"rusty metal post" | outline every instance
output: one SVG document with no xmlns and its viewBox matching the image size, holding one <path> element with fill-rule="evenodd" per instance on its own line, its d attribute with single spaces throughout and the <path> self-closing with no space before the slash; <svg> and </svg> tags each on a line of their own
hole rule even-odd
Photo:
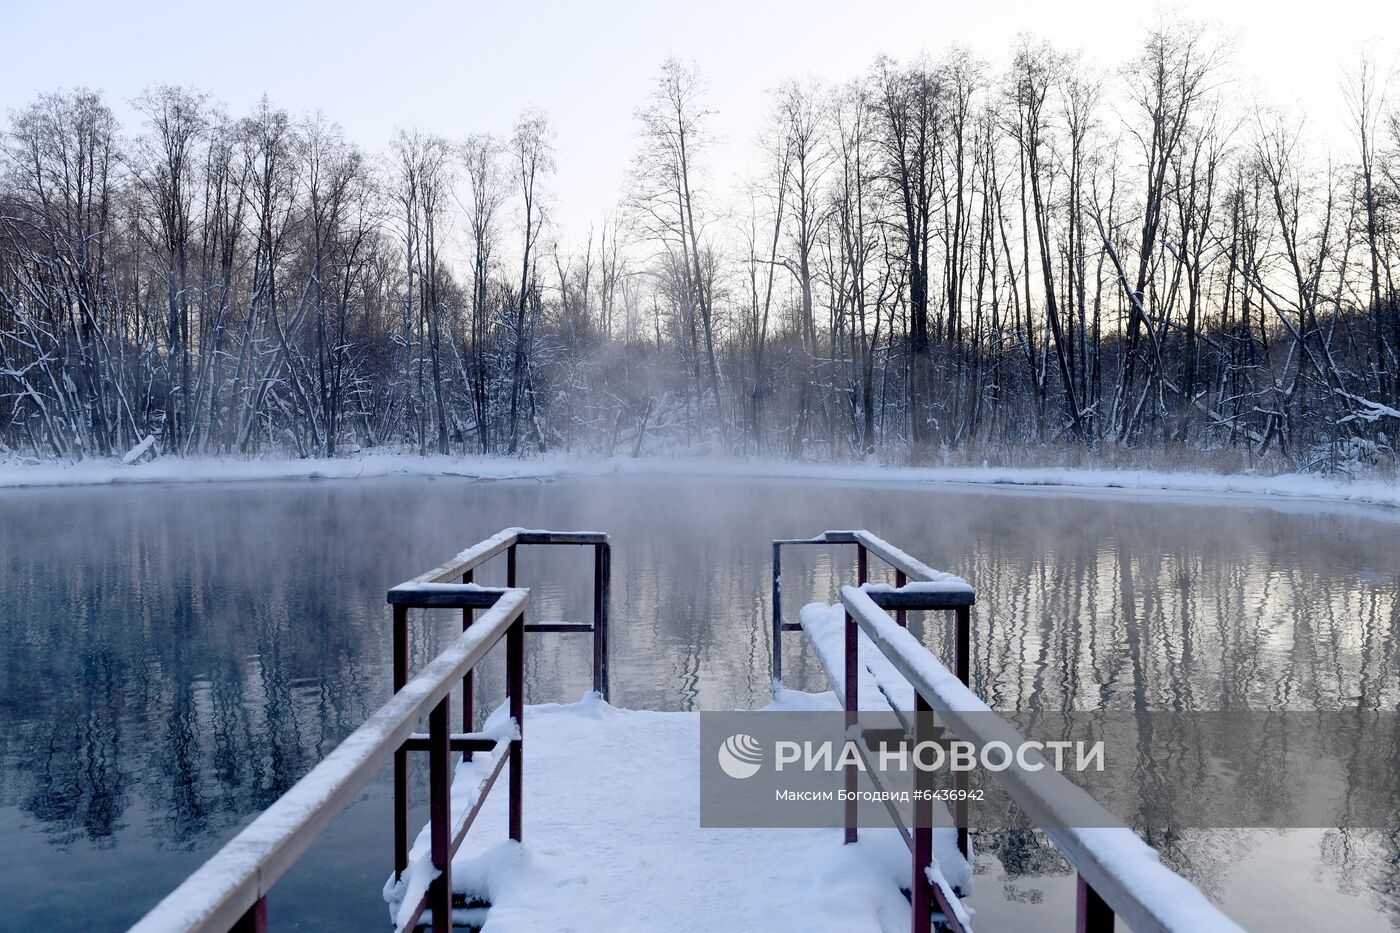
<svg viewBox="0 0 1400 933">
<path fill-rule="evenodd" d="M 970 687 L 970 607 L 964 606 L 955 609 L 955 671 L 958 678 L 964 685 Z M 954 789 L 962 793 L 955 794 L 954 816 L 957 827 L 957 848 L 966 859 L 969 849 L 968 836 L 969 832 L 968 825 L 969 805 L 966 794 L 968 787 L 968 775 L 966 771 L 955 771 L 954 776 Z"/>
<path fill-rule="evenodd" d="M 394 605 L 393 610 L 393 689 L 396 694 L 406 683 L 408 678 L 408 611 L 405 605 Z"/>
<path fill-rule="evenodd" d="M 408 754 L 401 746 L 394 752 L 394 867 L 396 879 L 400 879 L 408 861 Z M 393 687 L 395 694 L 407 683 L 408 658 L 408 611 L 406 606 L 394 605 L 393 610 Z"/>
<path fill-rule="evenodd" d="M 912 812 L 912 867 L 911 886 L 912 930 L 916 933 L 925 933 L 929 930 L 933 893 L 927 870 L 932 863 L 933 777 L 931 772 L 918 768 L 916 763 L 914 774 L 914 796 Z M 915 690 L 914 748 L 918 748 L 920 744 L 932 740 L 932 709 L 923 696 Z"/>
<path fill-rule="evenodd" d="M 1077 892 L 1076 929 L 1077 933 L 1110 933 L 1114 929 L 1115 919 L 1112 909 L 1106 903 L 1087 883 L 1082 875 L 1077 875 Z"/>
<path fill-rule="evenodd" d="M 847 611 L 844 618 L 845 624 L 844 633 L 845 723 L 847 730 L 847 741 L 851 741 L 852 727 L 857 724 L 859 704 L 858 659 L 858 629 L 854 620 Z M 857 841 L 857 806 L 855 797 L 858 781 L 858 774 L 853 763 L 845 767 L 845 788 L 848 793 L 844 811 L 844 823 L 845 827 L 844 842 L 850 844 Z M 862 565 L 864 552 L 862 547 Z"/>
<path fill-rule="evenodd" d="M 594 614 L 593 677 L 594 689 L 606 701 L 610 700 L 608 657 L 608 623 L 610 595 L 610 543 L 595 544 L 594 577 Z"/>
<path fill-rule="evenodd" d="M 907 627 L 907 610 L 900 608 L 896 610 L 895 616 L 897 624 L 902 627 Z M 896 587 L 901 588 L 905 586 L 907 582 L 907 577 L 904 571 L 896 569 L 895 576 Z"/>
<path fill-rule="evenodd" d="M 775 540 L 772 545 L 772 658 L 771 675 L 775 699 L 782 679 L 782 642 L 781 579 L 781 544 Z"/>
<path fill-rule="evenodd" d="M 845 625 L 846 725 L 849 733 L 858 719 L 858 629 L 850 614 L 845 615 Z M 854 797 L 858 782 L 858 774 L 853 766 L 848 766 L 846 776 L 846 789 L 849 795 L 845 810 L 845 843 L 857 842 L 857 807 Z M 863 586 L 868 582 L 868 553 L 864 544 L 857 544 L 858 585 Z"/>
<path fill-rule="evenodd" d="M 509 711 L 516 724 L 518 736 L 511 744 L 509 754 L 509 830 L 510 838 L 518 842 L 522 837 L 523 773 L 524 667 L 524 614 L 510 626 L 506 636 L 506 657 Z"/>
<path fill-rule="evenodd" d="M 268 928 L 266 896 L 256 901 L 235 923 L 229 933 L 267 933 Z"/>
<path fill-rule="evenodd" d="M 512 742 L 509 754 L 510 781 L 509 788 L 509 832 L 511 840 L 520 841 L 522 834 L 522 811 L 523 789 L 522 762 L 524 690 L 523 666 L 524 646 L 524 614 L 507 631 L 507 685 L 510 714 L 515 721 L 520 736 Z M 507 551 L 507 587 L 515 588 L 517 584 L 517 545 L 511 545 Z"/>
<path fill-rule="evenodd" d="M 959 680 L 966 686 L 970 686 L 970 607 L 962 606 L 955 609 L 956 642 L 955 653 L 955 673 Z"/>
<path fill-rule="evenodd" d="M 451 856 L 451 815 L 450 811 L 451 761 L 449 717 L 450 694 L 440 701 L 429 714 L 430 822 L 431 860 L 438 877 L 431 882 L 428 893 L 428 906 L 432 913 L 432 933 L 450 933 L 452 925 Z"/>
<path fill-rule="evenodd" d="M 474 708 L 473 703 L 474 681 L 474 669 L 470 669 L 463 675 L 462 686 L 462 715 L 461 719 L 463 732 L 472 732 L 474 728 Z M 462 609 L 462 631 L 467 631 L 473 621 L 474 611 L 470 606 Z M 474 582 L 474 570 L 470 569 L 464 572 L 462 579 L 463 584 L 470 584 Z M 473 753 L 467 749 L 463 754 L 463 761 L 470 760 Z"/>
</svg>

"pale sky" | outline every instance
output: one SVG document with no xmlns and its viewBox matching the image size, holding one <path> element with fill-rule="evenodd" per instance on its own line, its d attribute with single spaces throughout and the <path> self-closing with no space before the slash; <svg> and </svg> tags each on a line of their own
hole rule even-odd
<svg viewBox="0 0 1400 933">
<path fill-rule="evenodd" d="M 238 2 L 225 4 L 1 0 L 6 40 L 0 62 L 0 111 L 23 106 L 40 92 L 80 85 L 100 89 L 119 111 L 145 87 L 158 83 L 196 85 L 242 115 L 263 92 L 295 114 L 320 109 L 370 152 L 382 152 L 396 128 L 414 126 L 458 139 L 476 131 L 507 132 L 522 107 L 540 107 L 556 126 L 558 173 L 552 180 L 555 219 L 570 240 L 616 204 L 636 143 L 633 113 L 648 92 L 661 60 L 671 54 L 695 60 L 710 82 L 711 128 L 718 141 L 709 156 L 714 188 L 727 189 L 752 167 L 753 144 L 766 108 L 765 91 L 788 78 L 812 75 L 840 81 L 862 72 L 879 52 L 902 58 L 960 43 L 999 68 L 1020 31 L 1043 37 L 1104 67 L 1127 59 L 1162 6 L 1124 2 L 998 2 L 994 3 L 705 0 L 699 2 L 381 3 Z M 1242 97 L 1307 111 L 1309 123 L 1343 144 L 1342 72 L 1368 42 L 1383 65 L 1391 67 L 1400 30 L 1400 3 L 1347 0 L 1302 3 L 1261 0 L 1187 0 L 1167 7 L 1214 25 L 1234 40 L 1233 64 Z"/>
</svg>

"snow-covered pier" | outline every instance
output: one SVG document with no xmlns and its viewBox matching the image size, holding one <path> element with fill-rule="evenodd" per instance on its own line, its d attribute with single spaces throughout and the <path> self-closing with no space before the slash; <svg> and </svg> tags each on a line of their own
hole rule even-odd
<svg viewBox="0 0 1400 933">
<path fill-rule="evenodd" d="M 265 930 L 269 889 L 385 763 L 393 761 L 395 789 L 393 867 L 383 890 L 393 929 L 580 930 L 735 929 L 970 931 L 976 923 L 966 803 L 951 797 L 950 812 L 933 799 L 915 800 L 910 821 L 890 806 L 891 826 L 857 829 L 854 804 L 845 809 L 845 825 L 832 828 L 705 828 L 701 822 L 701 714 L 618 709 L 607 703 L 610 542 L 602 532 L 555 532 L 510 528 L 462 552 L 453 560 L 388 591 L 394 615 L 394 693 L 391 699 L 290 790 L 157 906 L 134 928 L 143 931 Z M 928 567 L 867 531 L 836 531 L 773 543 L 773 710 L 844 712 L 849 730 L 863 710 L 893 714 L 916 745 L 947 731 L 979 745 L 1020 739 L 966 685 L 973 589 L 966 581 Z M 1237 929 L 1198 889 L 1162 865 L 1155 852 L 1059 773 L 1018 764 L 995 775 L 1009 797 L 1038 823 L 1078 874 L 1078 930 L 1111 930 L 1117 915 L 1138 931 Z M 529 589 L 516 583 L 516 548 L 533 544 L 591 548 L 594 558 L 593 621 L 526 623 Z M 576 704 L 525 706 L 523 670 L 526 634 L 569 632 L 592 634 L 594 690 Z M 783 546 L 856 546 L 858 577 L 835 606 L 808 604 L 796 623 L 783 621 L 781 559 Z M 409 672 L 410 609 L 461 609 L 463 635 L 414 675 Z M 828 675 L 832 692 L 811 694 L 782 689 L 782 635 L 803 632 Z M 477 728 L 472 674 L 489 650 L 505 641 L 506 698 Z M 947 612 L 957 633 L 951 671 L 903 626 L 908 610 Z M 409 758 L 428 761 L 431 817 L 411 845 L 408 830 Z M 507 558 L 507 586 L 486 588 L 473 582 L 477 567 L 501 554 Z M 895 569 L 896 586 L 871 585 L 866 579 L 872 554 Z M 876 768 L 844 769 L 847 789 L 863 779 L 880 787 Z M 847 732 L 863 761 L 874 756 L 871 735 Z M 1065 813 L 1091 814 L 1090 828 L 1066 828 Z M 453 693 L 461 686 L 460 732 L 453 729 Z M 508 791 L 491 793 L 504 773 Z"/>
</svg>

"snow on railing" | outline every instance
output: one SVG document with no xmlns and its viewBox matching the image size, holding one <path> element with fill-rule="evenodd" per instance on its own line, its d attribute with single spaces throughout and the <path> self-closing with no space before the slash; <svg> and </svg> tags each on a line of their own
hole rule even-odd
<svg viewBox="0 0 1400 933">
<path fill-rule="evenodd" d="M 782 618 L 782 592 L 781 551 L 784 546 L 803 545 L 857 545 L 858 583 L 866 585 L 868 576 L 868 554 L 876 555 L 895 570 L 895 586 L 877 585 L 868 588 L 880 592 L 879 603 L 897 609 L 897 618 L 903 625 L 907 608 L 957 610 L 955 623 L 958 652 L 957 668 L 960 674 L 965 672 L 968 617 L 966 610 L 975 603 L 975 592 L 967 581 L 953 574 L 936 570 L 910 556 L 904 551 L 866 530 L 857 530 L 828 530 L 810 538 L 773 540 L 772 545 L 772 677 L 775 699 L 781 690 L 782 672 L 782 632 L 801 630 L 800 623 L 783 623 Z"/>
<path fill-rule="evenodd" d="M 911 582 L 900 582 L 896 588 L 916 587 L 921 592 L 961 593 L 972 599 L 974 593 L 972 586 L 964 579 L 951 573 L 936 570 L 915 559 L 899 548 L 865 530 L 854 531 L 856 542 L 894 568 Z"/>
<path fill-rule="evenodd" d="M 866 530 L 829 530 L 813 538 L 773 540 L 773 685 L 776 699 L 781 690 L 782 632 L 803 629 L 803 624 L 782 622 L 781 547 L 789 545 L 855 544 L 857 551 L 858 582 L 872 593 L 870 597 L 880 605 L 895 608 L 899 626 L 905 623 L 907 610 L 944 610 L 954 614 L 955 668 L 966 679 L 969 660 L 970 607 L 975 603 L 975 592 L 969 583 L 958 576 L 934 569 Z M 965 933 L 969 920 L 961 905 L 958 887 L 946 884 L 933 856 L 931 820 L 916 820 L 912 827 L 898 827 L 910 845 L 912 858 L 911 897 L 915 928 L 919 929 L 935 903 L 950 931 Z M 860 653 L 856 626 L 844 624 L 839 651 L 841 675 L 838 679 L 844 686 L 846 711 L 852 722 L 859 708 Z M 895 586 L 868 586 L 868 555 L 873 554 L 895 569 Z M 970 845 L 964 820 L 957 828 L 957 849 L 964 863 L 969 861 Z M 849 844 L 857 839 L 853 805 L 848 804 L 845 838 Z M 854 772 L 847 774 L 847 791 L 854 791 Z M 956 775 L 954 789 L 963 789 L 963 776 Z M 965 804 L 953 803 L 957 814 L 965 813 Z M 917 739 L 919 718 L 914 716 L 914 728 Z M 833 658 L 836 653 L 828 650 L 825 655 Z M 888 697 L 896 708 L 898 700 Z"/>
<path fill-rule="evenodd" d="M 592 545 L 596 547 L 608 546 L 609 541 L 607 533 L 596 531 L 559 532 L 547 530 L 511 527 L 502 530 L 462 551 L 447 562 L 414 578 L 407 583 L 442 583 L 455 581 L 490 559 L 519 545 Z"/>
<path fill-rule="evenodd" d="M 1081 912 L 1087 895 L 1099 898 L 1135 931 L 1232 930 L 1240 929 L 1195 886 L 1162 864 L 1157 853 L 1080 788 L 1038 758 L 1028 756 L 1029 763 L 1042 765 L 1035 771 L 1013 756 L 1010 767 L 994 775 L 1014 802 L 1041 828 L 1081 876 Z M 980 746 L 999 741 L 1014 749 L 1026 744 L 1012 725 L 997 715 L 909 631 L 891 618 L 870 587 L 842 586 L 841 600 L 847 615 L 911 685 L 919 698 L 936 711 L 957 737 Z"/>
<path fill-rule="evenodd" d="M 451 924 L 450 861 L 496 778 L 510 766 L 510 837 L 521 838 L 525 632 L 592 632 L 594 639 L 594 685 L 607 698 L 607 629 L 610 581 L 610 546 L 607 534 L 595 531 L 561 532 L 509 527 L 459 553 L 452 560 L 389 590 L 388 601 L 393 608 L 393 697 L 304 777 L 153 909 L 134 929 L 142 932 L 181 931 L 266 930 L 266 893 L 333 818 L 343 810 L 390 757 L 394 760 L 396 920 L 401 928 L 412 928 L 431 907 L 435 930 Z M 594 550 L 593 622 L 525 623 L 528 590 L 516 587 L 516 550 L 519 545 L 590 545 Z M 470 729 L 473 670 L 487 651 L 504 638 L 506 643 L 508 718 L 482 733 L 450 732 L 448 721 L 453 688 L 463 684 L 462 728 Z M 458 640 L 410 679 L 408 610 L 414 608 L 460 608 L 464 631 Z M 429 851 L 410 854 L 407 843 L 407 757 L 410 752 L 428 752 L 430 776 Z M 486 587 L 473 583 L 474 569 L 502 552 L 507 555 L 506 588 Z M 463 753 L 463 766 L 481 773 L 470 794 L 452 801 L 450 754 Z M 425 713 L 430 723 L 427 734 L 414 731 Z"/>
<path fill-rule="evenodd" d="M 496 600 L 460 637 L 406 684 L 297 783 L 174 890 L 132 928 L 139 933 L 171 933 L 175 931 L 225 931 L 244 921 L 260 929 L 258 918 L 269 889 L 413 734 L 423 716 L 436 709 L 497 642 L 522 618 L 530 596 L 526 589 L 495 590 Z"/>
</svg>

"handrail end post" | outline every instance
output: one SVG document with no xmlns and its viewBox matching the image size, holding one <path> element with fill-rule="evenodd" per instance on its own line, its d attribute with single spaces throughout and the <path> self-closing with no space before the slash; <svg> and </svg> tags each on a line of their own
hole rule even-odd
<svg viewBox="0 0 1400 933">
<path fill-rule="evenodd" d="M 858 628 L 848 609 L 844 615 L 844 666 L 845 688 L 844 694 L 845 722 L 848 729 L 856 724 L 859 706 L 858 661 Z M 845 788 L 848 793 L 845 809 L 845 831 L 844 840 L 846 844 L 856 843 L 858 837 L 856 793 L 858 781 L 858 774 L 854 764 L 845 767 Z"/>
<path fill-rule="evenodd" d="M 782 679 L 782 646 L 781 642 L 782 626 L 781 583 L 781 543 L 773 540 L 772 547 L 772 651 L 771 676 L 775 700 L 779 699 Z"/>
<path fill-rule="evenodd" d="M 430 884 L 428 895 L 429 906 L 432 912 L 432 933 L 450 933 L 452 927 L 451 850 L 451 798 L 450 698 L 449 694 L 441 699 L 429 714 L 430 772 L 430 829 L 431 861 L 438 875 Z"/>
<path fill-rule="evenodd" d="M 954 610 L 955 614 L 955 674 L 965 687 L 970 685 L 970 606 L 960 606 Z"/>
<path fill-rule="evenodd" d="M 266 894 L 258 898 L 252 906 L 238 919 L 230 930 L 230 933 L 267 933 L 268 927 Z"/>
<path fill-rule="evenodd" d="M 1076 920 L 1076 933 L 1112 933 L 1115 923 L 1115 917 L 1113 911 L 1097 892 L 1088 884 L 1082 874 L 1077 874 Z"/>
<path fill-rule="evenodd" d="M 524 682 L 524 633 L 525 617 L 523 613 L 510 627 L 506 635 L 507 643 L 506 661 L 508 682 L 508 698 L 510 714 L 515 723 L 517 733 L 510 746 L 509 755 L 509 834 L 511 839 L 517 842 L 522 840 L 523 820 L 523 772 Z"/>
<path fill-rule="evenodd" d="M 608 652 L 608 628 L 610 608 L 611 568 L 610 542 L 605 541 L 594 545 L 594 668 L 593 673 L 594 689 L 605 702 L 610 702 L 609 661 Z"/>
<path fill-rule="evenodd" d="M 912 929 L 917 933 L 928 929 L 928 921 L 933 905 L 933 886 L 928 870 L 932 863 L 933 806 L 932 801 L 933 780 L 931 771 L 915 768 L 915 782 L 916 794 L 913 802 L 911 828 L 912 846 L 911 900 L 913 918 Z M 932 708 L 923 695 L 916 690 L 913 731 L 915 748 L 931 740 Z"/>
</svg>

